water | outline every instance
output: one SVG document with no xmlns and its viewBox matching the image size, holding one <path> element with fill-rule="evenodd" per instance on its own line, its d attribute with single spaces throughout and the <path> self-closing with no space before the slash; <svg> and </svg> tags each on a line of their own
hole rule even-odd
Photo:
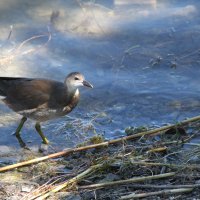
<svg viewBox="0 0 200 200">
<path fill-rule="evenodd" d="M 200 58 L 199 43 L 200 37 L 199 14 L 199 1 L 176 0 L 162 1 L 150 0 L 135 1 L 137 0 L 83 1 L 60 0 L 56 1 L 41 1 L 9 0 L 0 2 L 0 26 L 1 30 L 0 37 L 1 45 L 0 62 L 1 66 L 0 71 L 2 76 L 15 76 L 49 78 L 62 81 L 69 72 L 76 71 L 82 72 L 88 80 L 94 85 L 94 89 L 90 90 L 81 88 L 81 101 L 75 110 L 67 116 L 43 124 L 43 129 L 51 142 L 53 147 L 57 150 L 73 146 L 96 133 L 104 135 L 108 139 L 122 136 L 127 126 L 158 126 L 168 123 L 173 123 L 188 117 L 199 115 L 200 70 L 199 66 Z M 12 148 L 19 148 L 16 138 L 11 135 L 17 127 L 20 117 L 1 103 L 0 108 L 0 127 L 1 135 L 0 146 L 7 145 Z M 32 147 L 39 145 L 41 141 L 34 129 L 33 121 L 28 121 L 22 132 L 22 138 Z"/>
</svg>

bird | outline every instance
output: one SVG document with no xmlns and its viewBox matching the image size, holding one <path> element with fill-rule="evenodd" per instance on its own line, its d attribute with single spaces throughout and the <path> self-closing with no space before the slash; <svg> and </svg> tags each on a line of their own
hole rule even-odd
<svg viewBox="0 0 200 200">
<path fill-rule="evenodd" d="M 11 109 L 22 116 L 21 120 L 15 132 L 15 136 L 16 136 L 20 144 L 20 146 L 25 147 L 25 144 L 21 138 L 20 133 L 23 126 L 27 119 L 28 118 L 35 121 L 35 128 L 38 133 L 42 139 L 44 144 L 48 144 L 49 141 L 41 129 L 40 123 L 49 120 L 64 116 L 71 112 L 77 105 L 80 98 L 79 87 L 83 86 L 93 88 L 93 86 L 90 82 L 86 81 L 83 75 L 79 72 L 71 72 L 65 78 L 64 82 L 61 82 L 49 79 L 35 78 L 11 77 L 0 77 L 0 94 L 3 98 L 2 101 Z"/>
</svg>

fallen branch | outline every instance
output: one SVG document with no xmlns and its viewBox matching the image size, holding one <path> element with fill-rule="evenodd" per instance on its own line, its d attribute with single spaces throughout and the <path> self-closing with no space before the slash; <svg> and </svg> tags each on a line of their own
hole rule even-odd
<svg viewBox="0 0 200 200">
<path fill-rule="evenodd" d="M 68 150 L 55 153 L 45 156 L 33 159 L 10 165 L 3 167 L 0 168 L 0 172 L 2 172 L 16 168 L 22 167 L 25 166 L 32 164 L 33 164 L 50 159 L 59 157 L 66 156 L 75 152 L 83 151 L 89 149 L 98 147 L 107 146 L 108 144 L 108 142 L 103 142 L 103 143 L 91 145 L 83 147 L 76 148 L 72 149 L 68 149 Z"/>
<path fill-rule="evenodd" d="M 179 189 L 165 190 L 153 192 L 143 193 L 137 194 L 133 193 L 129 195 L 121 196 L 120 200 L 131 199 L 142 198 L 151 196 L 160 195 L 167 195 L 181 193 L 190 192 L 194 189 L 192 188 L 183 188 Z"/>
<path fill-rule="evenodd" d="M 94 184 L 90 185 L 82 186 L 78 187 L 81 189 L 92 189 L 108 187 L 113 186 L 125 184 L 138 182 L 150 180 L 158 179 L 174 176 L 175 174 L 175 172 L 170 172 L 172 173 L 158 174 L 160 175 L 146 176 L 133 178 L 124 180 L 114 181 L 107 182 Z"/>
<path fill-rule="evenodd" d="M 133 135 L 127 136 L 120 138 L 97 144 L 81 147 L 65 150 L 67 151 L 63 151 L 51 154 L 43 157 L 37 158 L 31 160 L 25 161 L 15 164 L 3 167 L 0 168 L 0 172 L 2 172 L 16 168 L 17 168 L 40 162 L 43 161 L 53 158 L 55 158 L 69 155 L 69 154 L 90 149 L 95 148 L 106 146 L 117 143 L 122 142 L 133 139 L 157 133 L 158 134 L 162 134 L 162 132 L 174 127 L 185 125 L 189 123 L 194 122 L 200 120 L 200 116 L 196 116 L 196 117 L 191 118 L 183 121 L 178 124 L 174 125 L 170 125 L 159 128 L 152 130 L 147 131 L 138 133 Z"/>
</svg>

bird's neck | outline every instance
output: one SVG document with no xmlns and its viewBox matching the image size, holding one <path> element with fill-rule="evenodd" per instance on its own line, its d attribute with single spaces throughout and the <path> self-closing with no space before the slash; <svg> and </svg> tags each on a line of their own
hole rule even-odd
<svg viewBox="0 0 200 200">
<path fill-rule="evenodd" d="M 79 89 L 74 87 L 67 87 L 67 91 L 68 91 L 70 97 L 72 97 L 77 96 L 78 98 L 79 94 Z"/>
<path fill-rule="evenodd" d="M 74 96 L 77 96 L 78 98 L 79 94 L 79 89 L 77 87 L 74 93 Z"/>
<path fill-rule="evenodd" d="M 74 98 L 74 97 L 79 98 L 79 91 L 78 87 L 77 87 L 70 83 L 71 82 L 66 79 L 65 82 L 65 86 L 67 90 L 68 95 L 67 95 L 69 99 Z"/>
<path fill-rule="evenodd" d="M 79 100 L 79 96 L 80 98 L 78 87 L 75 91 L 71 91 L 69 98 L 68 106 L 69 106 L 71 110 L 76 106 Z"/>
</svg>

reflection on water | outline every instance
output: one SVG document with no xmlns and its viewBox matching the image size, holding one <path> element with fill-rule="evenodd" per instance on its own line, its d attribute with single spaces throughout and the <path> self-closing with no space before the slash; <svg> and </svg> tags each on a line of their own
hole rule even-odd
<svg viewBox="0 0 200 200">
<path fill-rule="evenodd" d="M 72 71 L 81 71 L 95 87 L 93 90 L 83 90 L 80 104 L 70 115 L 44 124 L 44 129 L 54 146 L 61 148 L 72 146 L 81 141 L 86 137 L 95 133 L 103 134 L 108 138 L 118 137 L 123 134 L 126 126 L 153 125 L 160 125 L 173 122 L 199 114 L 199 83 L 199 41 L 200 37 L 199 16 L 199 1 L 185 1 L 171 0 L 167 1 L 145 0 L 141 1 L 131 0 L 72 1 L 68 0 L 50 1 L 41 1 L 9 0 L 0 2 L 0 25 L 1 29 L 0 36 L 1 43 L 0 64 L 1 76 L 20 76 L 52 78 L 58 80 L 64 80 L 65 75 Z M 17 146 L 17 142 L 11 134 L 15 129 L 20 116 L 7 109 L 4 105 L 0 104 L 1 111 L 0 116 L 1 121 L 0 126 L 2 137 L 0 141 L 1 145 Z M 22 137 L 33 144 L 39 143 L 40 139 L 32 128 L 32 124 L 30 120 L 23 130 Z"/>
</svg>

